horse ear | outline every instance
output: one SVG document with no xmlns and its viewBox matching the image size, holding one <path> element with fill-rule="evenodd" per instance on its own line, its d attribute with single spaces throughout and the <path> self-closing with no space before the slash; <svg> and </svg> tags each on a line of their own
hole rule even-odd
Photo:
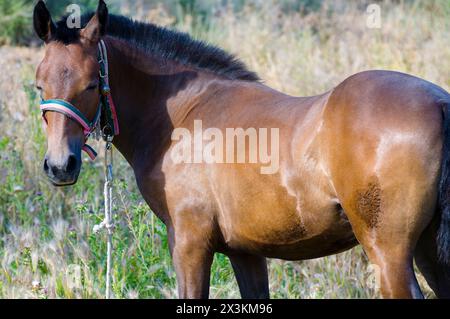
<svg viewBox="0 0 450 319">
<path fill-rule="evenodd" d="M 103 0 L 99 0 L 97 10 L 95 14 L 88 23 L 85 28 L 80 31 L 81 39 L 83 40 L 87 40 L 94 43 L 98 43 L 100 41 L 101 37 L 105 35 L 106 31 L 106 27 L 108 18 L 108 10 L 106 5 Z"/>
<path fill-rule="evenodd" d="M 40 0 L 36 5 L 34 9 L 33 16 L 33 21 L 34 29 L 36 33 L 39 37 L 41 39 L 46 43 L 50 42 L 51 39 L 56 30 L 56 26 L 53 22 L 50 13 L 47 8 L 44 2 Z"/>
</svg>

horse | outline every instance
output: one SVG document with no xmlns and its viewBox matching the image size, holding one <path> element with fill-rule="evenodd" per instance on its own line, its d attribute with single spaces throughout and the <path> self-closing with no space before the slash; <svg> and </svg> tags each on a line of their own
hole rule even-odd
<svg viewBox="0 0 450 319">
<path fill-rule="evenodd" d="M 414 260 L 438 298 L 450 298 L 450 94 L 437 85 L 413 76 L 393 71 L 373 70 L 355 74 L 324 94 L 308 97 L 289 96 L 267 86 L 237 58 L 221 49 L 194 39 L 186 34 L 108 13 L 107 4 L 100 0 L 96 11 L 82 16 L 80 28 L 69 28 L 64 20 L 54 23 L 43 1 L 39 1 L 34 8 L 34 30 L 45 43 L 45 56 L 36 70 L 36 84 L 43 100 L 60 100 L 91 122 L 95 117 L 102 95 L 99 76 L 98 46 L 101 42 L 107 50 L 110 94 L 121 131 L 111 141 L 132 167 L 139 190 L 151 209 L 166 224 L 170 251 L 176 273 L 179 298 L 208 298 L 211 264 L 215 253 L 225 254 L 231 260 L 242 298 L 270 298 L 266 257 L 293 260 L 313 259 L 342 252 L 360 244 L 371 262 L 379 268 L 381 296 L 385 298 L 423 298 L 413 267 Z M 226 147 L 220 142 L 214 152 L 231 152 L 231 159 L 240 148 L 250 152 L 251 129 L 278 129 L 278 144 L 267 149 L 279 155 L 279 167 L 268 174 L 262 174 L 263 161 L 226 161 L 178 161 L 173 149 L 183 150 L 181 135 L 194 132 L 197 120 L 203 127 L 215 130 L 199 143 L 207 147 L 214 137 L 230 128 L 239 128 L 245 133 L 240 145 Z M 88 137 L 82 124 L 67 113 L 48 109 L 44 112 L 48 148 L 44 161 L 44 171 L 55 186 L 66 186 L 76 183 L 81 167 L 81 151 Z M 99 127 L 107 127 L 105 117 L 101 115 Z"/>
</svg>

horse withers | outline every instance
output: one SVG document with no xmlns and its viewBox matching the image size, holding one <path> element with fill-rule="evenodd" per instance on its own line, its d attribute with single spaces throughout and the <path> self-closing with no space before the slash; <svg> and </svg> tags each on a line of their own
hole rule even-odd
<svg viewBox="0 0 450 319">
<path fill-rule="evenodd" d="M 170 250 L 177 275 L 180 298 L 208 298 L 211 265 L 214 253 L 221 252 L 230 258 L 243 298 L 268 298 L 269 294 L 266 257 L 293 260 L 316 258 L 338 253 L 361 244 L 373 264 L 379 267 L 382 296 L 389 298 L 423 298 L 413 270 L 413 259 L 438 297 L 450 297 L 450 155 L 450 95 L 443 89 L 422 79 L 396 72 L 368 71 L 352 76 L 327 93 L 312 97 L 291 97 L 267 87 L 236 58 L 219 49 L 194 40 L 187 35 L 109 14 L 104 1 L 99 1 L 97 12 L 83 16 L 81 29 L 69 29 L 64 19 L 55 24 L 41 0 L 34 9 L 34 25 L 36 32 L 45 43 L 45 57 L 37 69 L 36 82 L 44 100 L 58 100 L 68 104 L 91 122 L 96 116 L 100 99 L 98 45 L 102 40 L 107 49 L 111 97 L 115 104 L 120 133 L 112 141 L 133 168 L 138 186 L 147 203 L 167 227 Z M 44 114 L 47 125 L 48 148 L 44 167 L 53 184 L 62 186 L 75 183 L 80 172 L 81 152 L 86 136 L 82 125 L 66 113 L 48 111 Z M 210 149 L 212 139 L 231 128 L 245 132 L 244 138 L 229 148 L 228 141 L 216 144 L 215 153 L 225 152 L 224 160 L 176 160 L 175 149 L 182 153 L 186 147 L 180 147 L 181 133 L 174 139 L 174 132 L 192 134 L 193 149 Z M 265 175 L 261 169 L 267 164 L 252 155 L 252 132 L 276 132 L 278 139 L 268 138 L 267 154 L 277 155 L 279 166 Z M 197 140 L 194 132 L 199 121 L 207 138 Z M 248 152 L 242 158 L 233 162 L 240 148 Z M 100 117 L 100 125 L 106 125 L 104 117 Z"/>
</svg>

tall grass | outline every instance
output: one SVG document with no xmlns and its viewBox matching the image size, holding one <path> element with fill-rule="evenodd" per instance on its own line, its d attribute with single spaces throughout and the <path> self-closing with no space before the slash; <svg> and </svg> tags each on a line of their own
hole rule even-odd
<svg viewBox="0 0 450 319">
<path fill-rule="evenodd" d="M 106 0 L 110 13 L 135 13 L 139 11 L 146 11 L 160 7 L 162 8 L 176 20 L 181 22 L 187 15 L 195 17 L 195 20 L 203 24 L 207 24 L 211 16 L 222 8 L 227 6 L 232 7 L 236 10 L 240 10 L 245 6 L 250 5 L 255 7 L 259 7 L 265 2 L 262 0 L 167 0 L 163 1 L 143 0 Z M 35 39 L 32 30 L 32 10 L 35 0 L 0 0 L 0 45 L 9 44 L 23 44 L 34 42 Z M 46 5 L 53 16 L 55 20 L 69 13 L 66 8 L 71 4 L 78 4 L 83 12 L 94 11 L 99 0 L 46 0 Z M 297 10 L 301 10 L 305 12 L 319 9 L 323 0 L 279 0 L 278 2 L 281 8 L 286 11 Z"/>
<path fill-rule="evenodd" d="M 31 1 L 27 0 L 0 0 L 0 45 L 14 43 L 12 44 L 22 43 L 30 39 L 31 33 L 31 26 L 30 22 L 31 18 Z"/>
<path fill-rule="evenodd" d="M 216 6 L 213 14 L 207 14 L 207 22 L 196 13 L 202 1 L 194 2 L 195 7 L 185 6 L 182 15 L 166 4 L 147 6 L 145 1 L 128 7 L 129 15 L 186 31 L 197 37 L 219 45 L 238 55 L 272 87 L 296 95 L 310 95 L 324 92 L 355 72 L 376 68 L 399 70 L 417 75 L 450 89 L 449 1 L 379 1 L 382 9 L 382 29 L 367 29 L 364 2 L 325 1 L 320 9 L 305 10 L 300 7 L 289 8 L 287 4 L 300 2 L 255 1 L 240 4 L 239 8 L 230 5 Z M 34 85 L 34 70 L 43 53 L 42 49 L 4 47 L 0 47 L 0 186 L 0 298 L 102 298 L 104 291 L 105 257 L 106 250 L 104 234 L 94 235 L 92 229 L 102 218 L 102 158 L 93 163 L 85 159 L 81 176 L 77 186 L 65 189 L 54 189 L 41 173 L 41 164 L 46 148 Z M 176 298 L 176 280 L 168 251 L 165 227 L 152 213 L 139 194 L 130 169 L 120 155 L 116 154 L 115 173 L 117 179 L 115 207 L 117 228 L 114 238 L 115 248 L 113 278 L 113 291 L 116 298 Z M 297 262 L 270 260 L 270 281 L 272 298 L 379 298 L 376 288 L 369 284 L 373 276 L 368 270 L 368 261 L 361 249 L 357 248 L 345 253 L 316 260 Z M 224 255 L 216 255 L 211 276 L 211 295 L 215 298 L 240 297 L 229 262 Z M 432 296 L 424 281 L 419 279 L 428 296 Z M 79 281 L 73 281 L 73 273 L 79 274 Z"/>
</svg>

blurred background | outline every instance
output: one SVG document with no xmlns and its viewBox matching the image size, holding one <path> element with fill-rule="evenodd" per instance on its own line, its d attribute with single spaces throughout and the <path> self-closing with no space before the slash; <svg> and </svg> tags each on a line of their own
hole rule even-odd
<svg viewBox="0 0 450 319">
<path fill-rule="evenodd" d="M 270 86 L 292 95 L 311 95 L 326 92 L 353 73 L 369 69 L 387 69 L 405 72 L 424 78 L 450 90 L 450 0 L 331 1 L 327 0 L 106 0 L 111 12 L 128 16 L 190 33 L 194 37 L 217 45 L 237 55 Z M 66 189 L 56 189 L 49 184 L 41 169 L 46 144 L 41 125 L 38 98 L 34 86 L 34 71 L 43 54 L 43 48 L 32 32 L 32 11 L 35 0 L 0 0 L 0 298 L 101 298 L 104 294 L 104 280 L 106 251 L 104 234 L 94 235 L 91 228 L 102 220 L 102 186 L 103 180 L 102 157 L 92 163 L 85 157 L 80 180 L 76 186 Z M 139 194 L 130 168 L 116 151 L 115 174 L 117 179 L 115 208 L 118 227 L 114 237 L 115 248 L 113 278 L 113 290 L 115 298 L 176 298 L 176 281 L 168 250 L 164 225 L 157 220 Z M 376 273 L 359 247 L 345 253 L 316 260 L 296 262 L 270 260 L 270 284 L 272 298 L 377 298 Z M 225 256 L 219 254 L 215 257 L 211 278 L 211 298 L 238 298 L 239 294 L 230 264 Z M 55 20 L 66 13 L 66 5 L 78 3 L 84 12 L 95 9 L 98 1 L 46 0 Z M 420 275 L 419 280 L 427 297 L 434 297 Z"/>
</svg>

